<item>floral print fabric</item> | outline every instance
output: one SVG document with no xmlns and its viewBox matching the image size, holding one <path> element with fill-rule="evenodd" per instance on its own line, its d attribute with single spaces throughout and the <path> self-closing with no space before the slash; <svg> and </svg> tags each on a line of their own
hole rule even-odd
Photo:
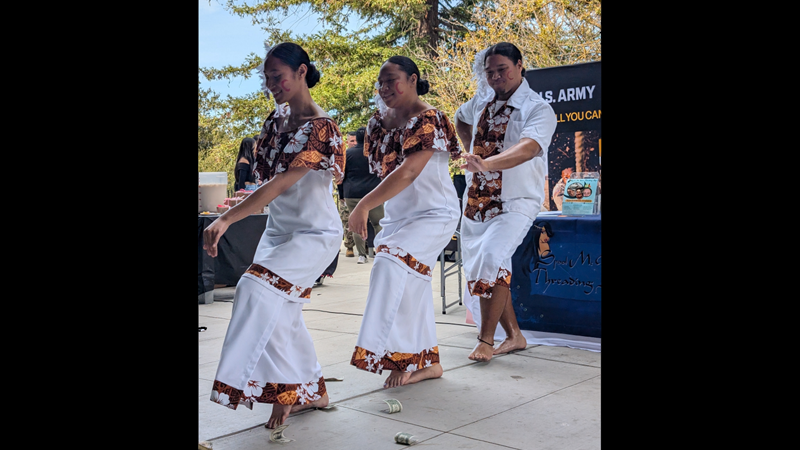
<svg viewBox="0 0 800 450">
<path fill-rule="evenodd" d="M 481 222 L 487 221 L 501 213 L 503 210 L 501 198 L 502 180 L 502 171 L 491 171 L 487 172 L 475 172 L 472 177 L 472 182 L 468 192 L 468 201 L 463 214 L 470 219 Z M 499 154 L 503 147 L 508 120 L 514 108 L 507 105 L 498 105 L 495 99 L 486 106 L 478 122 L 473 147 L 473 154 L 477 155 L 484 159 Z"/>
<path fill-rule="evenodd" d="M 256 171 L 262 180 L 266 180 L 293 167 L 307 167 L 313 170 L 329 170 L 338 180 L 343 177 L 345 163 L 344 154 L 344 144 L 341 133 L 335 122 L 328 118 L 319 118 L 310 120 L 295 130 L 278 132 L 277 123 L 279 119 L 288 116 L 288 107 L 281 109 L 277 109 L 270 114 L 264 123 L 258 142 L 258 151 L 256 159 Z"/>
<path fill-rule="evenodd" d="M 292 297 L 306 298 L 310 298 L 311 288 L 304 288 L 295 285 L 289 282 L 268 269 L 257 264 L 253 264 L 244 272 L 253 275 L 266 282 L 277 289 L 287 294 Z"/>
<path fill-rule="evenodd" d="M 383 355 L 379 356 L 372 352 L 356 345 L 350 364 L 360 369 L 377 374 L 381 374 L 383 370 L 395 370 L 403 372 L 413 372 L 439 363 L 439 355 L 438 346 L 423 350 L 419 353 L 407 353 L 391 352 L 387 351 Z"/>
<path fill-rule="evenodd" d="M 396 257 L 413 270 L 428 277 L 432 277 L 432 271 L 430 267 L 420 262 L 410 254 L 398 247 L 391 247 L 384 245 L 380 245 L 374 250 L 378 253 L 385 253 Z"/>
<path fill-rule="evenodd" d="M 244 390 L 240 390 L 219 381 L 215 380 L 211 395 L 211 401 L 215 402 L 234 410 L 241 404 L 252 410 L 253 403 L 268 403 L 286 405 L 304 404 L 318 400 L 327 393 L 323 376 L 319 380 L 300 384 L 292 384 L 272 383 L 249 380 Z"/>
<path fill-rule="evenodd" d="M 468 281 L 467 285 L 469 290 L 472 295 L 487 299 L 492 297 L 492 291 L 495 286 L 503 286 L 509 289 L 511 280 L 511 271 L 501 267 L 498 273 L 496 280 L 491 281 L 487 280 Z"/>
<path fill-rule="evenodd" d="M 368 123 L 363 153 L 369 160 L 370 172 L 379 175 L 381 179 L 385 178 L 401 164 L 406 156 L 415 152 L 425 149 L 450 152 L 451 158 L 458 158 L 460 154 L 460 149 L 453 124 L 449 120 L 446 115 L 435 109 L 430 109 L 409 120 L 406 126 L 387 130 L 381 126 L 382 115 L 377 110 Z"/>
</svg>

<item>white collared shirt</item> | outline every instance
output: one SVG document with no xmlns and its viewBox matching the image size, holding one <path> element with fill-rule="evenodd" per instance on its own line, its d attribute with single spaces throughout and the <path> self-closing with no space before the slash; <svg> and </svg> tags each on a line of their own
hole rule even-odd
<svg viewBox="0 0 800 450">
<path fill-rule="evenodd" d="M 535 139 L 543 151 L 534 158 L 515 167 L 501 171 L 503 182 L 501 193 L 501 200 L 503 204 L 503 211 L 516 211 L 534 219 L 541 209 L 545 198 L 545 180 L 547 173 L 547 152 L 557 124 L 555 113 L 549 103 L 530 88 L 527 80 L 523 78 L 522 83 L 508 100 L 507 105 L 514 107 L 509 120 L 501 152 L 515 145 L 523 138 Z M 456 119 L 472 126 L 472 143 L 468 152 L 473 153 L 473 146 L 477 127 L 475 126 L 485 108 L 494 97 L 495 93 L 491 91 L 482 96 L 477 94 L 456 110 Z M 472 184 L 472 173 L 465 171 L 467 188 Z M 463 205 L 467 203 L 466 197 L 469 190 L 465 189 Z"/>
</svg>

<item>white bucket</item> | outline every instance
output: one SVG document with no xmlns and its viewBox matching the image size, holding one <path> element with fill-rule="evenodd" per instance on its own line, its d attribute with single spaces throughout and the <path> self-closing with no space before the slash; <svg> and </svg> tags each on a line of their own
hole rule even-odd
<svg viewBox="0 0 800 450">
<path fill-rule="evenodd" d="M 217 212 L 217 205 L 223 204 L 227 196 L 227 187 L 228 181 L 226 172 L 198 172 L 199 183 L 198 196 L 199 200 L 198 213 L 205 211 L 213 212 Z"/>
</svg>

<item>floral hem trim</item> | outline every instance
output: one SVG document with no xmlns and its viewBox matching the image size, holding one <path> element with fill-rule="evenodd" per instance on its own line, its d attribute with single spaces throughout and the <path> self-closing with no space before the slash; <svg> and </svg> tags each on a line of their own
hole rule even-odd
<svg viewBox="0 0 800 450">
<path fill-rule="evenodd" d="M 358 368 L 372 373 L 381 374 L 383 370 L 395 370 L 405 372 L 411 372 L 432 366 L 440 362 L 438 346 L 423 350 L 419 353 L 408 353 L 392 352 L 386 351 L 382 357 L 374 353 L 356 345 L 350 364 Z"/>
<path fill-rule="evenodd" d="M 253 264 L 244 272 L 255 276 L 266 282 L 277 289 L 285 293 L 291 297 L 297 297 L 306 299 L 310 298 L 311 288 L 304 288 L 295 285 L 289 282 L 268 269 L 257 264 Z"/>
<path fill-rule="evenodd" d="M 491 298 L 493 289 L 496 286 L 502 286 L 510 289 L 511 275 L 511 271 L 501 267 L 498 273 L 497 279 L 494 281 L 485 280 L 481 279 L 476 281 L 468 281 L 468 289 L 471 295 L 483 298 Z"/>
<path fill-rule="evenodd" d="M 385 245 L 380 245 L 375 249 L 376 253 L 384 253 L 396 257 L 411 269 L 420 274 L 428 277 L 432 277 L 432 271 L 430 267 L 420 262 L 410 254 L 398 247 L 389 247 Z"/>
<path fill-rule="evenodd" d="M 241 404 L 252 410 L 253 403 L 266 403 L 286 405 L 304 404 L 318 400 L 327 393 L 323 376 L 319 380 L 306 383 L 296 384 L 269 383 L 250 380 L 244 390 L 237 389 L 217 380 L 214 381 L 210 400 L 234 410 Z"/>
</svg>

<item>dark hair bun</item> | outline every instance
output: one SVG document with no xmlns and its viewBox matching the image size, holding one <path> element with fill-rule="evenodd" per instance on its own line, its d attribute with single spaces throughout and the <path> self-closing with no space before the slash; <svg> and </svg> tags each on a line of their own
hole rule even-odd
<svg viewBox="0 0 800 450">
<path fill-rule="evenodd" d="M 315 86 L 320 79 L 321 75 L 313 63 L 309 63 L 308 68 L 306 75 L 306 81 L 309 89 Z"/>
<path fill-rule="evenodd" d="M 416 90 L 418 95 L 423 95 L 429 92 L 430 86 L 429 82 L 426 80 L 418 80 L 416 86 Z"/>
</svg>

